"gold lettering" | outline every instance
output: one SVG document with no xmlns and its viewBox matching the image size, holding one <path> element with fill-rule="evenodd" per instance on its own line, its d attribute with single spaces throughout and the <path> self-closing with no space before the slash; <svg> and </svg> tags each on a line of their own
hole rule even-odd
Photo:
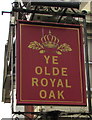
<svg viewBox="0 0 92 120">
<path fill-rule="evenodd" d="M 40 94 L 40 98 L 45 99 L 47 96 L 47 94 L 45 90 L 41 90 L 39 94 Z"/>
<path fill-rule="evenodd" d="M 48 73 L 48 70 L 46 66 L 45 69 L 45 75 L 50 75 L 50 73 Z"/>
<path fill-rule="evenodd" d="M 68 76 L 67 73 L 67 68 L 62 68 L 62 76 Z"/>
<path fill-rule="evenodd" d="M 69 86 L 69 82 L 66 78 L 65 82 L 66 84 L 66 88 L 71 88 L 70 84 Z"/>
<path fill-rule="evenodd" d="M 58 99 L 62 98 L 63 100 L 64 98 L 63 93 L 65 92 L 63 91 L 58 91 Z"/>
<path fill-rule="evenodd" d="M 50 63 L 49 62 L 49 60 L 50 56 L 48 56 L 44 55 L 45 61 L 46 59 L 46 64 Z"/>
<path fill-rule="evenodd" d="M 52 70 L 52 74 L 54 75 L 58 75 L 59 73 L 59 68 L 55 67 L 53 67 Z"/>
<path fill-rule="evenodd" d="M 42 67 L 38 66 L 35 68 L 35 72 L 37 75 L 41 75 L 42 73 Z"/>
<path fill-rule="evenodd" d="M 53 90 L 51 90 L 49 95 L 49 99 L 53 98 L 54 99 L 55 99 L 55 95 Z"/>
<path fill-rule="evenodd" d="M 38 79 L 36 78 L 32 78 L 32 86 L 38 86 Z"/>
<path fill-rule="evenodd" d="M 58 64 L 58 56 L 52 56 L 52 63 L 54 64 Z"/>
<path fill-rule="evenodd" d="M 55 84 L 56 79 L 50 79 L 52 87 L 54 87 L 54 82 Z"/>
<path fill-rule="evenodd" d="M 41 85 L 44 87 L 48 86 L 48 80 L 46 78 L 42 78 L 41 81 Z"/>
<path fill-rule="evenodd" d="M 57 87 L 64 87 L 63 83 L 61 79 L 59 79 L 57 85 Z"/>
</svg>

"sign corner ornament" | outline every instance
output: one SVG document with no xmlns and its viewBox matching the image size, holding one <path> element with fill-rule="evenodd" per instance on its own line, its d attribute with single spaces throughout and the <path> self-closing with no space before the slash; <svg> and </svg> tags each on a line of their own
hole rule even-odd
<svg viewBox="0 0 92 120">
<path fill-rule="evenodd" d="M 83 49 L 81 31 L 81 26 L 76 25 L 58 24 L 41 23 L 22 21 L 18 21 L 17 26 L 17 40 L 16 44 L 17 54 L 17 60 L 16 58 L 17 67 L 16 71 L 17 77 L 16 75 L 17 81 L 17 104 L 44 105 L 86 105 L 86 94 L 85 77 L 84 62 Z"/>
</svg>

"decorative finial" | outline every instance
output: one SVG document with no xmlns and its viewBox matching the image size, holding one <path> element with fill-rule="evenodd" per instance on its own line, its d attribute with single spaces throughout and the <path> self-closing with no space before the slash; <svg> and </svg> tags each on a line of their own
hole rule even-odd
<svg viewBox="0 0 92 120">
<path fill-rule="evenodd" d="M 51 31 L 49 29 L 49 34 L 51 34 Z"/>
</svg>

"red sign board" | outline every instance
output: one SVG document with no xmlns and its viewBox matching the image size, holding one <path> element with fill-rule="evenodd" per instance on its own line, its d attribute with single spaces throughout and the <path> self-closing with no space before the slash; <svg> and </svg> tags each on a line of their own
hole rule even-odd
<svg viewBox="0 0 92 120">
<path fill-rule="evenodd" d="M 17 53 L 17 70 L 16 68 L 17 76 L 17 104 L 36 104 L 40 105 L 44 104 L 49 105 L 86 105 L 86 97 L 85 76 L 84 63 L 83 48 L 83 44 L 81 32 L 81 26 L 77 25 L 57 24 L 40 23 L 23 21 L 18 21 L 17 26 L 17 43 L 16 47 Z"/>
</svg>

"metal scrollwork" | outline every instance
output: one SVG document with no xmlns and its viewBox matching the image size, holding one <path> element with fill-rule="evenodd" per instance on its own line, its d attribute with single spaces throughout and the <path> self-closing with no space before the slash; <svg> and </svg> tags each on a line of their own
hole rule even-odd
<svg viewBox="0 0 92 120">
<path fill-rule="evenodd" d="M 58 12 L 62 11 L 62 8 L 60 7 L 50 7 L 50 10 L 53 12 Z"/>
</svg>

